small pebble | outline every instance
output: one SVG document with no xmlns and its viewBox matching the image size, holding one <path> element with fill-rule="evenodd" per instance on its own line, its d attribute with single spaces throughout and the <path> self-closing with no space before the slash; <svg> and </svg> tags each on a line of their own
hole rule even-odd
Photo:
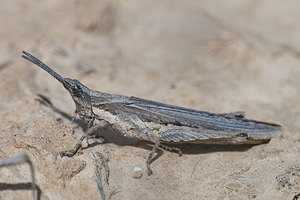
<svg viewBox="0 0 300 200">
<path fill-rule="evenodd" d="M 143 174 L 142 173 L 142 169 L 140 167 L 136 167 L 133 169 L 133 173 L 132 177 L 138 179 L 140 179 L 141 178 Z"/>
</svg>

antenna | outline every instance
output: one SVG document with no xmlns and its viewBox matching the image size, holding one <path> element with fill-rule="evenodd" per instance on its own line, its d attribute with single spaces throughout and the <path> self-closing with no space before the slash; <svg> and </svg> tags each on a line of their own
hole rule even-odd
<svg viewBox="0 0 300 200">
<path fill-rule="evenodd" d="M 57 73 L 44 63 L 35 57 L 33 56 L 29 53 L 25 51 L 21 51 L 26 55 L 22 55 L 22 57 L 31 62 L 35 64 L 40 67 L 46 71 L 60 82 L 65 85 L 65 83 L 64 78 Z"/>
</svg>

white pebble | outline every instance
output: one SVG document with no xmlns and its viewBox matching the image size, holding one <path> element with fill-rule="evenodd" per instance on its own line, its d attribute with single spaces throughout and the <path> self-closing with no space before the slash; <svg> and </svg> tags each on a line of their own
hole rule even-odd
<svg viewBox="0 0 300 200">
<path fill-rule="evenodd" d="M 133 169 L 133 173 L 132 177 L 138 179 L 140 179 L 141 178 L 143 174 L 142 173 L 142 169 L 140 167 L 136 167 Z"/>
</svg>

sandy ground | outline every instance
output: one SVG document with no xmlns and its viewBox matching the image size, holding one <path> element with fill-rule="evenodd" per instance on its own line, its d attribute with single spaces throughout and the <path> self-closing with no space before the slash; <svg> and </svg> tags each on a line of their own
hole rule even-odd
<svg viewBox="0 0 300 200">
<path fill-rule="evenodd" d="M 299 1 L 294 0 L 287 3 L 278 0 L 208 1 L 186 1 L 164 0 L 158 2 L 131 0 L 73 1 L 1 0 L 0 8 L 0 158 L 8 158 L 27 152 L 35 165 L 37 184 L 40 189 L 40 199 L 100 199 L 95 180 L 95 164 L 92 153 L 98 152 L 109 158 L 110 177 L 108 185 L 103 182 L 106 197 L 115 192 L 110 199 L 291 199 L 300 192 L 300 103 L 300 18 Z M 147 176 L 145 161 L 152 148 L 141 142 L 121 137 L 105 130 L 97 131 L 107 139 L 103 145 L 100 138 L 90 139 L 91 147 L 87 148 L 85 141 L 82 150 L 72 158 L 60 158 L 59 152 L 71 149 L 82 134 L 82 125 L 79 120 L 70 123 L 75 107 L 69 94 L 58 82 L 43 71 L 21 58 L 21 50 L 29 51 L 48 64 L 63 76 L 77 79 L 92 89 L 106 92 L 140 97 L 180 106 L 220 113 L 244 111 L 248 118 L 277 123 L 283 126 L 282 135 L 266 144 L 249 147 L 238 147 L 206 145 L 189 145 L 181 147 L 184 154 L 181 158 L 175 153 L 161 150 L 152 165 L 155 174 Z M 30 181 L 29 167 L 25 164 L 14 167 L 0 169 L 0 199 L 31 199 L 31 188 L 19 186 Z M 142 168 L 143 175 L 140 179 L 132 178 L 134 166 Z M 43 104 L 40 94 L 49 99 L 53 104 L 52 108 Z"/>
</svg>

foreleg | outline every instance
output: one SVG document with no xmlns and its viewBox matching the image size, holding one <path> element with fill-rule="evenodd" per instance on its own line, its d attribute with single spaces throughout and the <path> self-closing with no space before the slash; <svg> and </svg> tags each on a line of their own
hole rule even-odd
<svg viewBox="0 0 300 200">
<path fill-rule="evenodd" d="M 75 155 L 78 150 L 81 146 L 82 141 L 87 137 L 93 133 L 98 129 L 102 127 L 105 127 L 107 124 L 107 122 L 103 120 L 102 120 L 97 124 L 92 126 L 86 130 L 86 131 L 78 141 L 74 147 L 71 152 L 62 152 L 60 153 L 61 157 L 68 156 L 66 157 L 71 157 Z"/>
</svg>

